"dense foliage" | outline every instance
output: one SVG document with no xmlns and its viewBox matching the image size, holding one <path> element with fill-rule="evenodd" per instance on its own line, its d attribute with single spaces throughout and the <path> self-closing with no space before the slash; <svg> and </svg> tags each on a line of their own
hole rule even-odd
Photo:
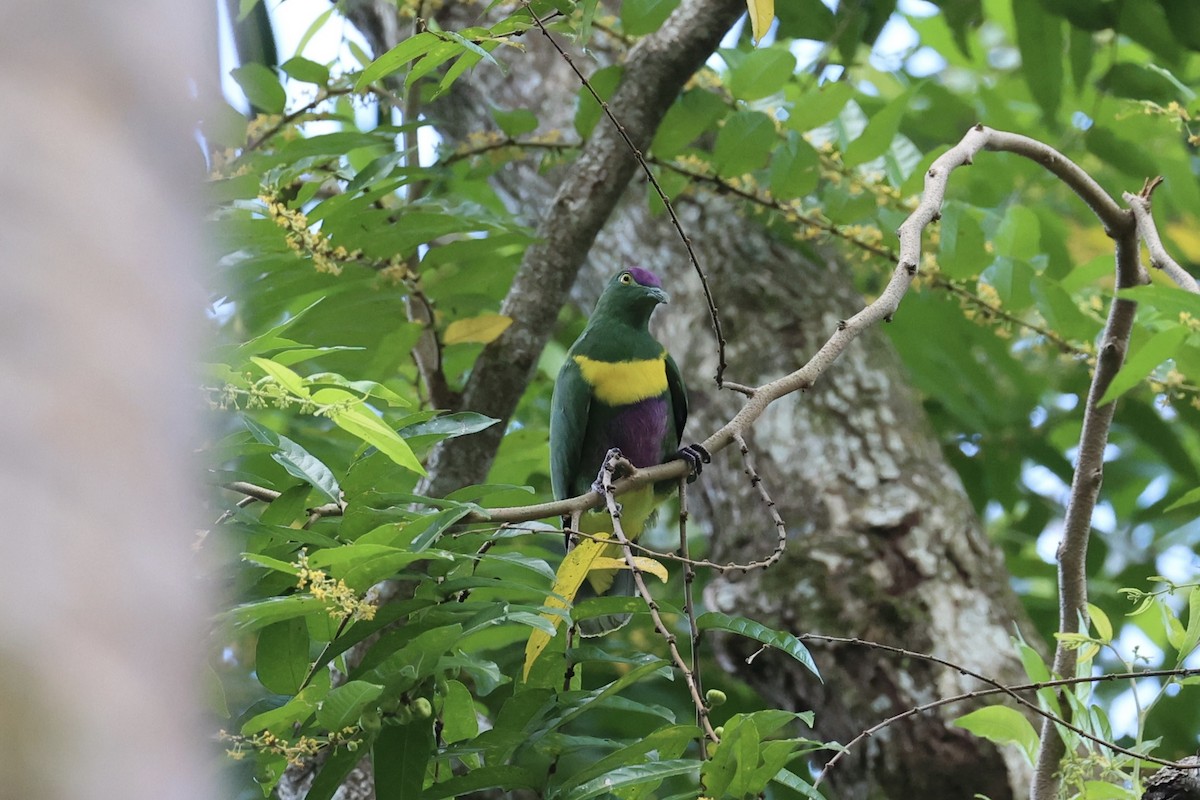
<svg viewBox="0 0 1200 800">
<path fill-rule="evenodd" d="M 624 635 L 574 644 L 564 678 L 562 628 L 523 682 L 524 645 L 532 631 L 554 632 L 543 607 L 562 553 L 555 520 L 504 528 L 458 523 L 483 508 L 548 500 L 547 419 L 551 380 L 582 320 L 568 309 L 506 434 L 487 482 L 437 499 L 420 496 L 424 457 L 438 440 L 474 434 L 496 421 L 451 405 L 481 350 L 509 325 L 498 310 L 533 232 L 487 181 L 515 158 L 567 165 L 603 114 L 582 87 L 573 131 L 540 131 L 536 109 L 494 109 L 499 131 L 419 162 L 420 107 L 475 70 L 521 69 L 521 37 L 538 32 L 523 5 L 467 31 L 425 27 L 392 51 L 350 67 L 291 56 L 279 66 L 247 63 L 233 73 L 256 112 L 249 121 L 233 111 L 204 125 L 212 162 L 211 238 L 220 255 L 209 314 L 217 339 L 204 385 L 218 435 L 206 451 L 223 516 L 202 545 L 222 556 L 230 604 L 214 625 L 213 699 L 246 796 L 271 792 L 287 767 L 319 756 L 311 800 L 329 797 L 365 754 L 372 754 L 377 796 L 438 798 L 496 786 L 564 798 L 693 796 L 698 774 L 713 796 L 813 796 L 802 756 L 815 748 L 805 715 L 776 710 L 715 667 L 704 670 L 723 740 L 703 763 L 692 706 L 644 612 Z M 746 212 L 797 249 L 834 248 L 872 296 L 895 267 L 894 231 L 915 205 L 926 167 L 977 122 L 1043 139 L 1078 162 L 1114 197 L 1164 175 L 1152 202 L 1167 248 L 1180 262 L 1199 261 L 1200 11 L 1189 0 L 945 0 L 933 5 L 786 0 L 774 28 L 756 47 L 748 29 L 732 37 L 673 104 L 646 157 L 668 195 L 719 190 L 744 198 Z M 1053 554 L 1086 392 L 1114 276 L 1111 242 L 1075 196 L 1033 162 L 986 152 L 954 177 L 917 283 L 888 330 L 971 497 L 1005 550 L 1016 585 L 1047 639 L 1057 625 Z M 1094 615 L 1082 670 L 1179 665 L 1200 638 L 1195 556 L 1200 456 L 1200 301 L 1154 272 L 1151 284 L 1127 292 L 1140 303 L 1130 356 L 1108 396 L 1120 399 L 1090 555 Z M 1196 686 L 1144 678 L 1131 715 L 1129 683 L 1077 688 L 1077 725 L 1173 759 L 1196 749 Z M 675 3 L 626 0 L 612 17 L 594 2 L 533 4 L 563 44 L 600 36 L 629 43 L 656 30 Z M 1083 739 L 1088 752 L 1067 766 L 1067 792 L 1108 797 L 1137 796 L 1140 777 L 1134 761 Z M 1000 710 L 963 720 L 972 731 L 1036 751 L 1034 728 Z M 792 636 L 713 614 L 704 622 L 807 657 Z M 688 637 L 677 563 L 660 602 L 682 641 Z M 907 25 L 916 36 L 900 53 L 871 52 L 885 26 Z M 598 599 L 579 614 L 645 609 L 640 599 Z M 619 66 L 591 75 L 601 96 L 615 88 Z M 1047 677 L 1035 650 L 1021 646 L 1032 681 Z M 1115 733 L 1108 718 L 1115 697 L 1125 722 Z"/>
</svg>

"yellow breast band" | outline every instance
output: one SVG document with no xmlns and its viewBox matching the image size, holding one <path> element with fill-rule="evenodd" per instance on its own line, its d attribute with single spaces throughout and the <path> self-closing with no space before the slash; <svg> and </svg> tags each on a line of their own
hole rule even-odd
<svg viewBox="0 0 1200 800">
<path fill-rule="evenodd" d="M 572 356 L 579 366 L 584 379 L 592 388 L 596 397 L 604 403 L 615 406 L 625 405 L 661 395 L 666 391 L 668 386 L 665 367 L 665 354 L 655 359 L 608 362 L 594 360 L 581 355 Z"/>
</svg>

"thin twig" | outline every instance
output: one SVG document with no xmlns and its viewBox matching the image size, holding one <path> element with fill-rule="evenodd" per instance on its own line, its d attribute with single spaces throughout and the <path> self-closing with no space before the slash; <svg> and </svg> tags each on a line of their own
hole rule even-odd
<svg viewBox="0 0 1200 800">
<path fill-rule="evenodd" d="M 700 650 L 701 632 L 698 627 L 695 610 L 693 588 L 696 573 L 693 563 L 684 563 L 684 610 L 688 621 L 691 640 L 691 667 L 698 693 L 703 697 Z M 687 501 L 687 478 L 681 478 L 678 483 L 679 503 L 678 525 L 679 529 L 681 555 L 690 562 L 690 553 L 687 532 L 687 523 L 689 516 Z M 704 736 L 700 736 L 697 741 L 702 760 L 708 758 L 707 743 Z M 697 708 L 697 726 L 700 725 L 701 710 Z"/>
<path fill-rule="evenodd" d="M 234 481 L 222 484 L 222 488 L 242 494 L 249 498 L 270 504 L 280 496 L 280 492 L 243 481 Z M 336 503 L 329 503 L 324 505 L 308 509 L 307 512 L 318 517 L 331 516 L 341 516 L 344 512 L 344 505 Z"/>
<path fill-rule="evenodd" d="M 903 656 L 937 663 L 993 687 L 993 693 L 1002 693 L 1011 697 L 1018 703 L 1047 720 L 1065 727 L 1083 737 L 1123 754 L 1162 765 L 1176 767 L 1177 763 L 1136 752 L 1094 735 L 1059 717 L 1017 694 L 1024 686 L 1008 687 L 995 680 L 964 666 L 933 655 L 855 638 L 831 636 L 816 634 L 797 634 L 797 638 L 803 641 L 813 641 L 860 646 L 881 650 Z M 840 753 L 834 756 L 824 767 L 814 783 L 814 787 L 819 785 L 827 773 L 840 759 Z M 1049 682 L 1045 685 L 1069 685 L 1072 679 Z"/>
<path fill-rule="evenodd" d="M 679 651 L 676 637 L 665 624 L 659 612 L 659 606 L 645 583 L 641 570 L 637 567 L 628 537 L 624 533 L 620 520 L 621 510 L 617 503 L 614 476 L 617 470 L 626 466 L 628 462 L 615 449 L 609 452 L 601 472 L 607 507 L 613 524 L 613 532 L 616 542 L 621 545 L 626 565 L 631 573 L 639 594 L 646 603 L 655 628 L 667 643 L 672 659 L 684 678 L 696 710 L 700 726 L 708 740 L 715 744 L 720 742 L 712 727 L 708 717 L 708 710 L 693 673 Z"/>
<path fill-rule="evenodd" d="M 858 744 L 894 723 L 939 707 L 963 701 L 1013 692 L 1036 691 L 1045 688 L 1076 685 L 1083 683 L 1095 683 L 1129 679 L 1133 680 L 1156 677 L 1189 677 L 1200 674 L 1200 669 L 1163 669 L 1079 677 L 976 690 L 937 700 L 914 707 L 892 716 L 861 732 L 847 743 L 826 763 L 822 774 L 831 769 L 842 756 Z M 1181 768 L 1199 768 L 1178 761 L 1174 766 Z M 1138 758 L 1151 759 L 1139 754 Z M 1104 745 L 1111 746 L 1111 742 Z"/>
<path fill-rule="evenodd" d="M 749 477 L 751 485 L 757 489 L 759 495 L 770 515 L 777 534 L 777 542 L 775 550 L 765 559 L 751 562 L 742 569 L 746 570 L 760 568 L 765 569 L 782 559 L 787 543 L 787 531 L 785 523 L 778 512 L 776 504 L 770 496 L 761 478 L 754 467 L 746 441 L 740 433 L 735 433 L 734 439 L 738 446 L 743 460 L 745 474 Z"/>
</svg>

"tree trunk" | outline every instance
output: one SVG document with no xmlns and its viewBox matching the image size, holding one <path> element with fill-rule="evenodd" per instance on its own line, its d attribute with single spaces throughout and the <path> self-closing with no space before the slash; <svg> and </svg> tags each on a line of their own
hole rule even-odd
<svg viewBox="0 0 1200 800">
<path fill-rule="evenodd" d="M 776 628 L 867 639 L 937 655 L 1009 683 L 1023 676 L 1009 640 L 1015 623 L 1025 627 L 1025 616 L 1010 588 L 999 552 L 987 539 L 954 472 L 949 468 L 886 337 L 874 330 L 857 341 L 812 391 L 777 403 L 757 424 L 750 441 L 754 459 L 789 528 L 786 557 L 771 570 L 713 577 L 704 595 L 710 609 L 751 617 Z M 863 305 L 847 271 L 833 260 L 814 262 L 778 242 L 724 198 L 703 193 L 679 202 L 678 211 L 713 286 L 729 342 L 729 380 L 752 385 L 790 371 L 806 360 L 835 328 Z M 782 707 L 816 710 L 817 737 L 844 741 L 886 717 L 930 700 L 978 687 L 947 669 L 854 646 L 813 647 L 825 683 L 779 653 L 765 652 L 746 665 L 753 648 L 744 640 L 723 639 L 717 644 L 725 666 Z M 647 215 L 645 182 L 639 175 L 588 255 L 576 297 L 589 305 L 606 277 L 625 265 L 640 264 L 662 273 L 673 300 L 656 323 L 692 388 L 693 408 L 685 439 L 700 440 L 732 415 L 742 398 L 714 389 L 715 347 L 698 281 L 667 218 Z M 982 792 L 995 800 L 1024 796 L 1030 772 L 1013 747 L 1002 751 L 948 723 L 965 709 L 953 708 L 895 723 L 860 746 L 829 776 L 839 798 L 959 798 Z M 531 31 L 507 78 L 488 66 L 459 81 L 450 98 L 429 112 L 448 141 L 462 141 L 470 131 L 491 128 L 487 104 L 537 109 L 544 128 L 569 129 L 577 83 L 566 64 Z M 692 518 L 712 531 L 715 559 L 745 561 L 769 554 L 776 544 L 769 516 L 746 481 L 737 451 L 730 448 L 704 476 Z M 528 165 L 516 164 L 497 175 L 498 188 L 521 214 L 539 218 L 543 229 L 561 219 L 561 209 L 548 203 L 563 173 L 539 175 Z M 395 44 L 372 18 L 383 5 L 362 4 L 351 14 L 378 52 Z M 478 452 L 455 469 L 457 479 L 481 480 Z M 552 317 L 557 300 L 541 297 L 542 313 Z M 498 390 L 482 382 L 473 391 L 494 394 Z"/>
<path fill-rule="evenodd" d="M 5 400 L 0 420 L 0 480 L 5 488 L 4 576 L 0 586 L 0 716 L 5 729 L 0 754 L 0 795 L 10 798 L 126 800 L 198 800 L 215 797 L 209 749 L 200 707 L 206 616 L 191 545 L 199 520 L 194 472 L 197 328 L 204 300 L 194 289 L 201 254 L 199 189 L 205 169 L 194 126 L 208 109 L 187 94 L 189 85 L 205 99 L 215 95 L 202 48 L 216 42 L 201 6 L 163 1 L 105 4 L 74 2 L 6 4 L 0 29 L 0 102 L 7 118 L 0 128 L 0 250 L 5 282 L 0 297 L 0 380 Z"/>
</svg>

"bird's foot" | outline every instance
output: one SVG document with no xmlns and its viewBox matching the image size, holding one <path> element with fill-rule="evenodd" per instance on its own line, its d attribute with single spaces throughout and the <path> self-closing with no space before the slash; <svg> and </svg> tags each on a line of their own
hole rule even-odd
<svg viewBox="0 0 1200 800">
<path fill-rule="evenodd" d="M 688 483 L 694 482 L 701 473 L 704 465 L 712 462 L 712 457 L 705 447 L 698 443 L 693 443 L 678 450 L 675 454 L 674 459 L 683 460 L 689 465 Z"/>
</svg>

